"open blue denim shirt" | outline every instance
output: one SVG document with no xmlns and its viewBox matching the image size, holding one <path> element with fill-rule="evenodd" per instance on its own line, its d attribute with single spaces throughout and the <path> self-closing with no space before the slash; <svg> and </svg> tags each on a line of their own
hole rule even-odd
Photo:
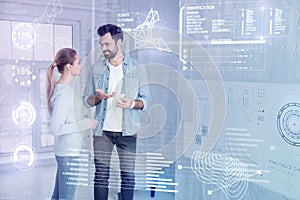
<svg viewBox="0 0 300 200">
<path fill-rule="evenodd" d="M 146 71 L 144 67 L 139 67 L 136 61 L 132 58 L 126 55 L 125 54 L 122 68 L 123 70 L 122 90 L 121 93 L 125 94 L 125 97 L 135 100 L 140 100 L 143 102 L 144 106 L 141 111 L 147 111 L 152 101 L 149 90 Z M 91 107 L 87 101 L 88 97 L 95 94 L 96 89 L 102 89 L 106 93 L 108 93 L 109 76 L 110 74 L 107 59 L 103 59 L 92 65 L 89 72 L 87 81 L 85 89 L 83 96 L 83 102 L 87 107 Z M 122 134 L 125 136 L 130 136 L 136 134 L 140 127 L 139 110 L 133 109 L 123 109 L 122 124 Z M 98 136 L 102 136 L 102 131 L 104 119 L 106 114 L 107 100 L 103 99 L 96 105 L 95 118 L 99 122 L 97 127 L 93 131 L 94 135 Z"/>
</svg>

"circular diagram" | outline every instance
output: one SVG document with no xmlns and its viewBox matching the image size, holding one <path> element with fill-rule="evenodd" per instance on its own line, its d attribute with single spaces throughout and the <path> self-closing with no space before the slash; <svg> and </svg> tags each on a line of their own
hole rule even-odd
<svg viewBox="0 0 300 200">
<path fill-rule="evenodd" d="M 34 107 L 33 107 L 31 103 L 23 101 L 21 101 L 17 108 L 12 111 L 12 116 L 13 120 L 16 125 L 19 125 L 24 128 L 32 126 L 36 119 L 36 111 Z"/>
<path fill-rule="evenodd" d="M 34 29 L 31 23 L 18 23 L 14 28 L 12 34 L 12 39 L 13 43 L 17 48 L 22 49 L 28 49 L 32 47 L 34 43 Z"/>
<path fill-rule="evenodd" d="M 292 102 L 293 103 L 288 103 L 283 106 L 279 111 L 277 117 L 277 126 L 280 134 L 283 139 L 289 144 L 295 146 L 300 146 L 300 103 L 296 103 Z"/>
<path fill-rule="evenodd" d="M 32 69 L 34 68 L 35 64 L 35 62 L 30 63 L 23 58 L 20 60 L 15 60 L 15 64 L 11 67 L 12 72 L 11 74 L 13 78 L 15 83 L 22 85 L 20 86 L 25 86 L 30 87 L 33 81 L 37 79 L 37 76 L 33 73 Z"/>
<path fill-rule="evenodd" d="M 13 151 L 12 156 L 13 163 L 16 168 L 20 170 L 25 171 L 30 169 L 34 166 L 36 159 L 35 153 L 34 149 L 30 146 L 26 144 L 18 144 Z"/>
</svg>

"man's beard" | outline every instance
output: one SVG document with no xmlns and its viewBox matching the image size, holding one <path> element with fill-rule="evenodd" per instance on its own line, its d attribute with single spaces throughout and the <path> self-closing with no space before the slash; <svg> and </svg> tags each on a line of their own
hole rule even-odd
<svg viewBox="0 0 300 200">
<path fill-rule="evenodd" d="M 115 57 L 117 53 L 118 49 L 113 53 L 112 51 L 108 50 L 103 51 L 103 53 L 104 57 L 108 59 L 112 59 L 115 58 Z M 109 54 L 105 54 L 105 52 L 109 52 Z"/>
</svg>

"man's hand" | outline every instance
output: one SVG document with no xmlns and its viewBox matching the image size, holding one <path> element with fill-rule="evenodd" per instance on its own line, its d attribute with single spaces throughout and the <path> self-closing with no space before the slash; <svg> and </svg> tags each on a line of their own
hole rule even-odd
<svg viewBox="0 0 300 200">
<path fill-rule="evenodd" d="M 98 104 L 102 99 L 105 99 L 113 97 L 115 94 L 115 92 L 113 92 L 110 94 L 108 94 L 104 93 L 104 91 L 100 89 L 96 89 L 96 93 L 94 95 L 90 95 L 87 100 L 88 104 L 92 106 L 94 106 Z"/>
<path fill-rule="evenodd" d="M 100 100 L 110 98 L 114 96 L 115 94 L 115 92 L 113 92 L 110 94 L 108 94 L 104 93 L 104 91 L 100 89 L 96 89 L 96 91 L 95 98 Z"/>
<path fill-rule="evenodd" d="M 124 109 L 128 108 L 132 108 L 131 107 L 134 103 L 134 101 L 130 99 L 126 98 L 121 98 L 116 101 L 116 106 Z"/>
</svg>

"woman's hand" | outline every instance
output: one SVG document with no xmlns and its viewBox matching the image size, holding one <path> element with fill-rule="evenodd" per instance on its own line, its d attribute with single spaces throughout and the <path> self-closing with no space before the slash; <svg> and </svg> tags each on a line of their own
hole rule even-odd
<svg viewBox="0 0 300 200">
<path fill-rule="evenodd" d="M 98 123 L 99 122 L 95 119 L 91 119 L 92 127 L 92 129 L 95 129 L 97 127 Z"/>
</svg>

